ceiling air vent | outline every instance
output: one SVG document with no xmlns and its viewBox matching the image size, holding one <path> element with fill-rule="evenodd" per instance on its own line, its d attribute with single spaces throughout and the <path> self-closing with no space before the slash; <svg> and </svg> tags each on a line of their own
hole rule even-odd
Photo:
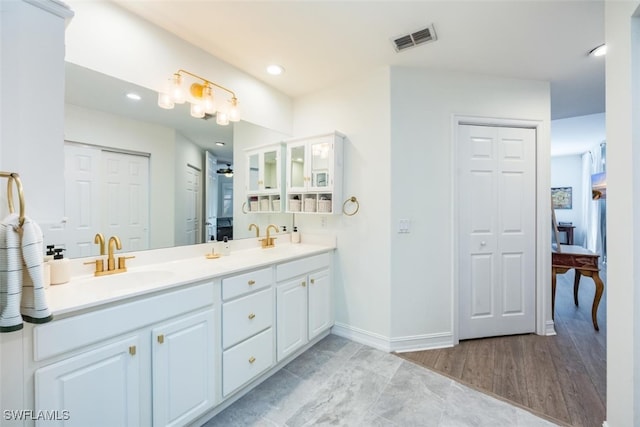
<svg viewBox="0 0 640 427">
<path fill-rule="evenodd" d="M 402 35 L 394 38 L 392 40 L 396 51 L 399 52 L 409 48 L 417 46 L 424 43 L 436 41 L 437 37 L 433 25 L 428 26 L 428 27 L 418 30 L 406 35 Z"/>
</svg>

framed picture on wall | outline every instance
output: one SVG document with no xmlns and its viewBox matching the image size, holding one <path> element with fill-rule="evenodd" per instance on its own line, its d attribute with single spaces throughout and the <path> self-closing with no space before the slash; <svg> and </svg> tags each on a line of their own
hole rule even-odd
<svg viewBox="0 0 640 427">
<path fill-rule="evenodd" d="M 572 209 L 572 187 L 551 187 L 552 204 L 554 209 Z"/>
</svg>

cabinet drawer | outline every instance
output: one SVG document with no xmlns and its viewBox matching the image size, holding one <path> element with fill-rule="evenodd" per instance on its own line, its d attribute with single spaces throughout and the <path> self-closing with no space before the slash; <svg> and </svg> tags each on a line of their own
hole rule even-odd
<svg viewBox="0 0 640 427">
<path fill-rule="evenodd" d="M 317 255 L 277 265 L 276 270 L 276 281 L 279 282 L 290 278 L 307 274 L 312 271 L 328 267 L 331 259 L 330 252 Z"/>
<path fill-rule="evenodd" d="M 269 287 L 268 289 L 252 294 L 246 296 L 228 303 L 223 304 L 223 319 L 222 323 L 223 331 L 223 348 L 226 349 L 247 338 L 271 326 L 273 322 L 273 309 L 274 305 L 273 290 Z"/>
<path fill-rule="evenodd" d="M 223 352 L 223 396 L 227 396 L 241 386 L 250 381 L 271 367 L 274 362 L 273 353 L 273 329 L 270 328 L 248 340 L 230 349 Z"/>
<path fill-rule="evenodd" d="M 34 338 L 34 360 L 37 361 L 103 341 L 112 337 L 185 313 L 213 305 L 214 301 L 213 285 L 209 282 L 200 284 L 127 303 L 91 312 L 36 326 L 33 330 Z"/>
<path fill-rule="evenodd" d="M 226 278 L 222 280 L 222 299 L 227 300 L 264 288 L 271 285 L 273 280 L 272 268 L 266 268 Z"/>
</svg>

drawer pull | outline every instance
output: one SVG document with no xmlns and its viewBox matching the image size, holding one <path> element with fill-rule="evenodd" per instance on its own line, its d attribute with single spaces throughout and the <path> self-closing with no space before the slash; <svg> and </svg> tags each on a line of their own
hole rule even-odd
<svg viewBox="0 0 640 427">
<path fill-rule="evenodd" d="M 159 344 L 163 344 L 164 342 L 164 336 L 165 335 L 161 334 L 157 336 L 157 341 Z"/>
<path fill-rule="evenodd" d="M 250 313 L 248 317 L 251 321 L 252 320 L 256 317 L 254 313 Z"/>
<path fill-rule="evenodd" d="M 256 361 L 255 357 L 251 356 L 248 361 L 249 361 L 250 364 L 252 364 Z"/>
<path fill-rule="evenodd" d="M 315 283 L 315 279 L 311 278 L 313 279 L 310 279 L 310 283 L 313 284 Z"/>
<path fill-rule="evenodd" d="M 301 281 L 301 286 L 304 287 L 306 287 L 306 283 L 304 280 L 302 283 Z"/>
<path fill-rule="evenodd" d="M 132 354 L 132 356 L 136 354 L 136 346 L 134 345 L 130 346 L 129 347 L 129 352 L 131 356 Z"/>
<path fill-rule="evenodd" d="M 255 280 L 249 280 L 248 283 L 249 286 L 251 286 L 255 284 Z"/>
</svg>

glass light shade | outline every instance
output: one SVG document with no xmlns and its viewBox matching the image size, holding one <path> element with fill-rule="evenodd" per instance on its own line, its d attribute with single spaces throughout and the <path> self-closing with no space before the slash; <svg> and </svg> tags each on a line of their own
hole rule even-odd
<svg viewBox="0 0 640 427">
<path fill-rule="evenodd" d="M 171 98 L 173 102 L 179 104 L 183 104 L 186 100 L 186 93 L 182 85 L 182 77 L 178 74 L 174 74 L 171 80 L 170 87 L 170 92 Z"/>
<path fill-rule="evenodd" d="M 212 88 L 209 86 L 204 86 L 202 96 L 202 102 L 203 108 L 205 113 L 214 114 L 216 110 L 213 94 Z"/>
<path fill-rule="evenodd" d="M 158 106 L 165 109 L 173 109 L 175 105 L 173 101 L 170 96 L 166 93 L 159 93 L 158 96 Z"/>
<path fill-rule="evenodd" d="M 226 178 L 227 177 L 233 177 L 233 172 L 228 172 L 224 174 Z"/>
<path fill-rule="evenodd" d="M 239 111 L 238 102 L 236 98 L 232 98 L 232 100 L 230 100 L 231 106 L 229 110 L 228 116 L 228 120 L 232 122 L 236 122 L 240 121 L 240 115 Z"/>
<path fill-rule="evenodd" d="M 202 104 L 193 102 L 195 103 L 191 103 L 190 112 L 191 116 L 195 118 L 203 118 L 205 114 L 205 112 Z"/>
<path fill-rule="evenodd" d="M 216 123 L 219 125 L 228 125 L 229 123 L 229 117 L 227 113 L 222 111 L 218 111 L 217 113 L 216 111 Z"/>
</svg>

